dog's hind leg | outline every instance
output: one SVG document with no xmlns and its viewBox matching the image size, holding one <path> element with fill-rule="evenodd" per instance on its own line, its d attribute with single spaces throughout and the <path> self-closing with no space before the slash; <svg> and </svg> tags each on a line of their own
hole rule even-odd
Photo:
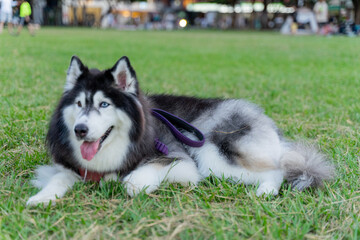
<svg viewBox="0 0 360 240">
<path fill-rule="evenodd" d="M 143 190 L 147 193 L 150 193 L 158 189 L 158 188 L 163 181 L 173 182 L 180 183 L 185 185 L 190 183 L 196 185 L 200 181 L 201 177 L 197 170 L 195 163 L 188 156 L 185 158 L 179 156 L 172 158 L 165 158 L 153 159 L 148 163 L 139 167 L 133 171 L 123 179 L 128 193 L 131 196 L 135 196 Z"/>
<path fill-rule="evenodd" d="M 78 175 L 72 171 L 61 167 L 56 165 L 57 166 L 52 166 L 40 167 L 36 172 L 37 176 L 33 183 L 36 186 L 42 188 L 40 192 L 33 196 L 27 201 L 26 205 L 31 206 L 41 203 L 48 205 L 51 201 L 53 205 L 55 204 L 54 200 L 58 198 L 62 198 L 64 196 L 68 189 L 72 188 L 75 183 L 80 180 Z M 47 170 L 54 175 L 51 176 L 43 171 Z"/>
</svg>

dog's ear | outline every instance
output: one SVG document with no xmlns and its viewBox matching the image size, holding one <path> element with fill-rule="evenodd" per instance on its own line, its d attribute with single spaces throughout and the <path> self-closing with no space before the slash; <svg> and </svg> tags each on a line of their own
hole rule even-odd
<svg viewBox="0 0 360 240">
<path fill-rule="evenodd" d="M 73 56 L 71 59 L 69 69 L 68 67 L 67 75 L 67 79 L 66 83 L 64 87 L 64 92 L 69 91 L 75 86 L 76 82 L 80 75 L 84 72 L 86 68 L 81 61 L 77 56 Z"/>
<path fill-rule="evenodd" d="M 115 85 L 120 89 L 125 92 L 131 93 L 137 95 L 138 95 L 139 92 L 138 87 L 138 82 L 136 76 L 136 74 L 130 63 L 129 59 L 125 56 L 121 58 L 120 58 L 116 63 L 110 70 L 111 73 L 115 81 Z"/>
</svg>

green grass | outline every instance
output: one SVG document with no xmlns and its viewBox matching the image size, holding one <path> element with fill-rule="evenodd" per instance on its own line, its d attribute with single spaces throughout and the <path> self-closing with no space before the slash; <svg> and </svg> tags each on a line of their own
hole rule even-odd
<svg viewBox="0 0 360 240">
<path fill-rule="evenodd" d="M 0 126 L 0 239 L 112 239 L 157 239 L 236 239 L 241 238 L 264 239 L 360 239 L 359 129 L 360 125 L 360 69 L 359 64 L 360 42 L 358 38 L 305 36 L 283 36 L 273 33 L 195 31 L 163 32 L 128 32 L 82 29 L 43 28 L 32 38 L 25 30 L 20 37 L 13 37 L 4 32 L 0 37 Z M 194 95 L 201 97 L 219 97 L 246 98 L 262 106 L 284 131 L 289 139 L 305 139 L 320 146 L 337 167 L 337 178 L 323 187 L 299 193 L 283 188 L 278 197 L 266 199 L 255 197 L 254 187 L 233 184 L 222 179 L 208 178 L 196 188 L 165 184 L 162 188 L 149 196 L 142 194 L 134 198 L 129 198 L 121 184 L 107 183 L 101 188 L 95 183 L 78 184 L 52 207 L 25 208 L 26 200 L 38 191 L 29 183 L 36 165 L 51 163 L 44 144 L 48 121 L 62 92 L 67 68 L 72 55 L 77 55 L 90 67 L 106 68 L 112 66 L 123 54 L 128 56 L 137 72 L 142 89 L 146 92 Z"/>
</svg>

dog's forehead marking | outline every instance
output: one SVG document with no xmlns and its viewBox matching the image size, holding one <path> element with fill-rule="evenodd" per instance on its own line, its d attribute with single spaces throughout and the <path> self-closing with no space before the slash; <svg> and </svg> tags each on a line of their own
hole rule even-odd
<svg viewBox="0 0 360 240">
<path fill-rule="evenodd" d="M 111 103 L 111 100 L 105 96 L 105 94 L 101 91 L 96 92 L 93 96 L 93 101 L 95 105 L 97 105 L 101 102 L 103 101 L 107 101 L 107 102 Z"/>
<path fill-rule="evenodd" d="M 91 95 L 89 91 L 88 90 L 85 94 L 86 95 L 86 99 L 88 102 L 91 98 Z"/>
<path fill-rule="evenodd" d="M 80 92 L 76 98 L 75 101 L 77 102 L 78 101 L 82 101 L 80 102 L 85 103 L 85 99 L 86 97 L 85 92 Z"/>
<path fill-rule="evenodd" d="M 85 95 L 86 95 L 85 101 L 86 103 L 86 107 L 89 108 L 93 105 L 93 101 L 91 92 L 90 91 L 86 91 Z"/>
<path fill-rule="evenodd" d="M 104 93 L 102 91 L 99 91 L 95 92 L 95 93 L 93 97 L 93 101 L 97 103 L 101 101 L 105 98 Z"/>
</svg>

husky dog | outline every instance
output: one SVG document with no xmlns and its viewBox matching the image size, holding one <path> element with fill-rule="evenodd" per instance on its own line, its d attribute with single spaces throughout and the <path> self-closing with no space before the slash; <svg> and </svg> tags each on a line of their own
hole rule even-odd
<svg viewBox="0 0 360 240">
<path fill-rule="evenodd" d="M 136 74 L 127 57 L 120 58 L 112 68 L 102 71 L 85 67 L 78 57 L 74 56 L 71 60 L 63 95 L 51 120 L 47 137 L 47 142 L 54 164 L 47 166 L 40 166 L 36 171 L 36 178 L 31 182 L 42 190 L 27 201 L 27 205 L 47 204 L 63 196 L 76 182 L 84 180 L 106 181 L 111 180 L 124 182 L 128 195 L 133 196 L 142 191 L 149 193 L 155 191 L 163 181 L 195 185 L 204 178 L 212 174 L 218 177 L 230 178 L 239 183 L 258 185 L 256 196 L 277 195 L 284 179 L 295 189 L 299 190 L 322 185 L 323 181 L 332 178 L 334 171 L 333 165 L 315 148 L 306 144 L 286 141 L 272 120 L 264 114 L 262 109 L 255 105 L 246 101 L 237 99 L 203 99 L 182 96 L 160 95 L 145 96 L 140 90 Z M 203 147 L 190 147 L 177 140 L 165 125 L 150 113 L 153 108 L 161 109 L 180 117 L 200 130 L 206 138 Z M 168 155 L 164 155 L 156 149 L 154 141 L 157 138 L 168 147 Z M 192 133 L 184 132 L 189 138 L 193 138 Z"/>
</svg>

